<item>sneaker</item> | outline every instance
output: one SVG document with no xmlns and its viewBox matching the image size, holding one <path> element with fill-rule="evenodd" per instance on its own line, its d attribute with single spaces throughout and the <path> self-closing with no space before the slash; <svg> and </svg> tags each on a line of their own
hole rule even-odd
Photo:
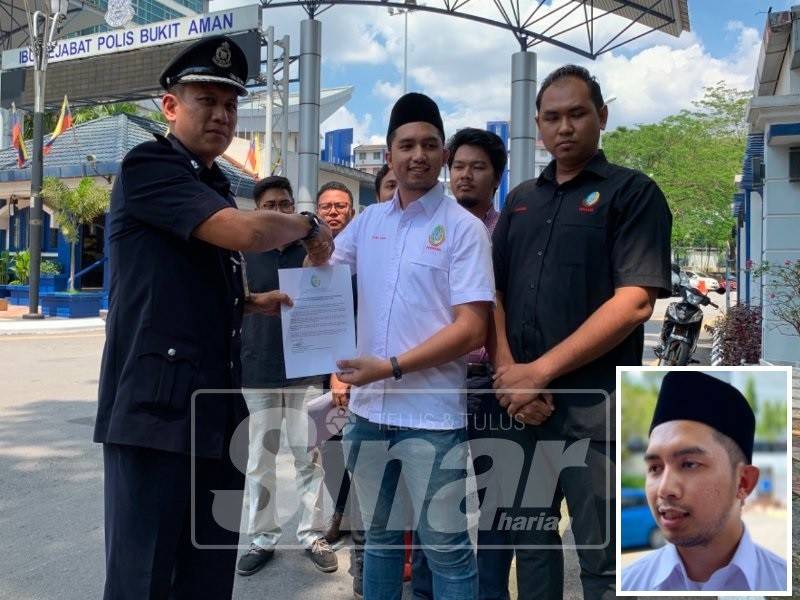
<svg viewBox="0 0 800 600">
<path fill-rule="evenodd" d="M 314 541 L 308 552 L 310 552 L 310 557 L 315 566 L 323 572 L 335 572 L 338 568 L 338 560 L 334 551 L 325 537 L 320 537 Z"/>
<path fill-rule="evenodd" d="M 240 557 L 236 569 L 236 573 L 243 576 L 248 576 L 257 572 L 264 567 L 267 562 L 273 558 L 274 554 L 274 548 L 266 549 L 252 543 L 247 553 Z"/>
<path fill-rule="evenodd" d="M 324 536 L 327 541 L 331 544 L 336 543 L 342 536 L 341 528 L 342 516 L 343 516 L 341 512 L 334 512 L 331 518 L 329 527 Z"/>
</svg>

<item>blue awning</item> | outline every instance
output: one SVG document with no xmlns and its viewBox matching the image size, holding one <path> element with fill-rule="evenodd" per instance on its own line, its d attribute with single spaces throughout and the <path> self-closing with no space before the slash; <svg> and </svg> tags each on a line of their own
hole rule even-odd
<svg viewBox="0 0 800 600">
<path fill-rule="evenodd" d="M 744 208 L 745 196 L 744 192 L 739 192 L 734 194 L 731 206 L 731 210 L 732 216 L 738 218 L 744 214 Z"/>
<path fill-rule="evenodd" d="M 762 190 L 763 184 L 759 181 L 758 185 L 755 185 L 753 169 L 753 158 L 759 158 L 763 165 L 764 151 L 764 138 L 763 134 L 748 134 L 742 169 L 742 177 L 741 186 L 745 191 Z"/>
</svg>

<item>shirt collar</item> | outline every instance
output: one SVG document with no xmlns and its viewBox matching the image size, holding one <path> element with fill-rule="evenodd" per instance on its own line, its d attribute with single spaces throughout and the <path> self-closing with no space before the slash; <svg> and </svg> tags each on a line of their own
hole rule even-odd
<svg viewBox="0 0 800 600">
<path fill-rule="evenodd" d="M 688 579 L 684 566 L 675 546 L 668 543 L 658 551 L 657 561 L 655 569 L 653 573 L 653 589 L 660 590 L 662 585 L 676 570 L 681 574 L 683 578 Z"/>
<path fill-rule="evenodd" d="M 584 168 L 573 180 L 582 176 L 584 172 L 589 172 L 601 178 L 608 178 L 610 174 L 609 169 L 609 164 L 602 150 L 598 150 L 591 160 L 586 164 Z M 537 185 L 541 185 L 546 182 L 551 182 L 557 185 L 556 174 L 556 161 L 555 159 L 550 162 L 537 179 Z"/>
<path fill-rule="evenodd" d="M 729 564 L 735 566 L 742 572 L 746 579 L 750 590 L 756 590 L 756 570 L 758 566 L 758 559 L 755 546 L 745 525 L 744 530 L 736 551 Z"/>
<path fill-rule="evenodd" d="M 744 531 L 736 551 L 730 562 L 719 569 L 724 569 L 730 566 L 734 566 L 742 572 L 746 579 L 750 590 L 756 589 L 756 579 L 755 570 L 757 566 L 757 557 L 754 545 L 745 525 Z M 682 560 L 675 545 L 667 543 L 659 552 L 658 560 L 653 575 L 654 589 L 659 590 L 668 578 L 677 570 L 684 581 L 690 581 Z"/>
<path fill-rule="evenodd" d="M 488 226 L 495 221 L 496 221 L 499 216 L 498 212 L 492 203 L 481 221 L 485 224 L 484 225 Z"/>
<path fill-rule="evenodd" d="M 434 186 L 427 191 L 423 196 L 418 199 L 407 208 L 409 208 L 418 202 L 427 216 L 432 216 L 440 204 L 444 197 L 444 186 L 438 181 Z M 391 210 L 403 210 L 399 198 L 399 188 L 395 190 L 391 202 Z"/>
<path fill-rule="evenodd" d="M 208 167 L 175 136 L 171 132 L 165 137 L 175 149 L 186 156 L 189 160 L 192 167 L 199 177 L 217 182 L 227 182 L 227 178 L 222 171 L 216 161 L 213 161 L 211 167 Z"/>
</svg>

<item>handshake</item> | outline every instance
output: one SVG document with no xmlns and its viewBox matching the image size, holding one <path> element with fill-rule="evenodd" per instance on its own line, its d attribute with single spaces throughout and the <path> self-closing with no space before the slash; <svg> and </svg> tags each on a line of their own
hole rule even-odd
<svg viewBox="0 0 800 600">
<path fill-rule="evenodd" d="M 302 239 L 307 255 L 305 263 L 311 266 L 320 266 L 327 263 L 334 250 L 334 244 L 332 232 L 329 227 L 315 216 L 313 216 L 313 223 L 308 235 Z M 311 217 L 308 217 L 311 222 Z"/>
<path fill-rule="evenodd" d="M 333 235 L 329 227 L 315 215 L 308 213 L 302 213 L 298 215 L 291 215 L 292 218 L 300 218 L 311 224 L 306 236 L 301 239 L 306 251 L 306 257 L 304 261 L 304 266 L 321 266 L 327 264 L 334 249 Z M 256 313 L 269 316 L 276 316 L 280 314 L 281 305 L 293 306 L 293 300 L 286 294 L 278 289 L 274 291 L 250 294 L 245 305 L 245 314 Z"/>
</svg>

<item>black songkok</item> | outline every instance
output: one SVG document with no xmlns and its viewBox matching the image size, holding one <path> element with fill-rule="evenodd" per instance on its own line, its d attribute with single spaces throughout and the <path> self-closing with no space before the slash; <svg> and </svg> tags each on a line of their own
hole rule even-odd
<svg viewBox="0 0 800 600">
<path fill-rule="evenodd" d="M 690 420 L 704 423 L 732 439 L 740 448 L 744 454 L 749 465 L 752 461 L 752 456 L 755 427 L 755 416 L 748 402 L 742 393 L 733 386 L 717 378 L 700 372 L 690 371 L 673 371 L 664 376 L 650 428 L 650 433 L 657 425 L 674 420 Z"/>
<path fill-rule="evenodd" d="M 438 106 L 431 98 L 423 94 L 412 92 L 404 95 L 396 102 L 392 110 L 387 131 L 387 145 L 390 145 L 388 139 L 397 128 L 408 123 L 417 122 L 425 122 L 434 126 L 439 132 L 443 141 L 445 137 L 443 123 Z"/>
</svg>

